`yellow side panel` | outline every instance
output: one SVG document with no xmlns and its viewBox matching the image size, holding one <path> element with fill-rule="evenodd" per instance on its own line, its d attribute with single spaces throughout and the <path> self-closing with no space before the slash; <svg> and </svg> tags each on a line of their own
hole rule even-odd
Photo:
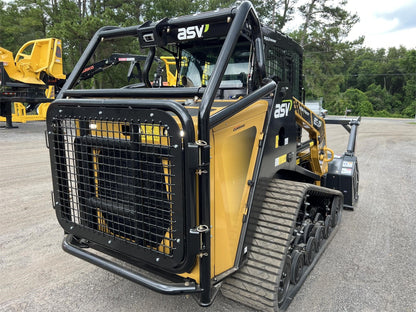
<svg viewBox="0 0 416 312">
<path fill-rule="evenodd" d="M 266 101 L 259 101 L 214 128 L 210 133 L 211 157 L 210 171 L 211 227 L 211 279 L 233 267 L 242 225 L 243 216 L 246 212 L 246 204 L 249 192 L 248 182 L 252 177 L 257 154 L 259 141 L 263 136 L 262 130 L 268 105 Z M 199 271 L 199 258 L 197 257 L 195 265 L 191 272 L 178 275 L 189 278 L 199 283 L 200 278 Z M 211 115 L 223 108 L 217 107 L 212 109 Z M 195 127 L 198 120 L 194 117 Z"/>
<path fill-rule="evenodd" d="M 54 40 L 53 52 L 51 56 L 51 59 L 48 64 L 49 65 L 47 71 L 49 75 L 58 79 L 65 79 L 66 77 L 67 76 L 63 74 L 63 70 L 62 49 L 62 44 L 61 40 L 57 39 Z"/>
<path fill-rule="evenodd" d="M 259 144 L 261 138 L 267 107 L 267 101 L 261 101 L 251 106 L 213 129 L 213 139 L 211 143 L 211 205 L 212 235 L 211 242 L 213 253 L 212 257 L 213 273 L 215 277 L 233 267 L 241 231 L 243 217 L 246 213 L 246 207 L 249 191 L 248 180 L 252 179 L 253 172 Z"/>
<path fill-rule="evenodd" d="M 167 82 L 168 86 L 176 86 L 177 82 L 177 76 L 176 61 L 175 57 L 171 56 L 161 56 L 160 59 L 165 63 L 165 67 L 167 78 Z M 187 66 L 188 59 L 186 57 L 182 57 L 181 63 L 181 67 Z"/>
<path fill-rule="evenodd" d="M 163 56 L 159 58 L 165 63 L 165 68 L 167 77 L 167 81 L 169 86 L 176 86 L 177 77 L 176 66 L 176 62 L 174 57 Z"/>
</svg>

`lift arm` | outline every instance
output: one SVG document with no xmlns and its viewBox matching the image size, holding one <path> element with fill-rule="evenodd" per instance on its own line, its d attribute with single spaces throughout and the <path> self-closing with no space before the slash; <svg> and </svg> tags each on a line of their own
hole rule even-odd
<svg viewBox="0 0 416 312">
<path fill-rule="evenodd" d="M 326 124 L 339 124 L 343 126 L 350 134 L 347 147 L 346 155 L 353 156 L 355 152 L 356 137 L 357 135 L 358 127 L 360 124 L 361 120 L 361 116 L 355 119 L 348 118 L 348 119 L 344 118 L 340 119 L 341 118 L 326 118 L 325 120 Z"/>
</svg>

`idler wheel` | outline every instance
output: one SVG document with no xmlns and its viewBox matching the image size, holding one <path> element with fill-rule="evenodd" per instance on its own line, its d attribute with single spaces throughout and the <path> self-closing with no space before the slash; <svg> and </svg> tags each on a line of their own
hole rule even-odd
<svg viewBox="0 0 416 312">
<path fill-rule="evenodd" d="M 332 230 L 331 225 L 332 221 L 331 219 L 331 215 L 329 215 L 325 218 L 324 227 L 324 238 L 327 239 L 329 237 Z"/>
<path fill-rule="evenodd" d="M 291 279 L 290 279 L 292 284 L 297 284 L 302 276 L 304 264 L 304 253 L 297 250 L 294 250 L 292 253 L 291 273 Z"/>
<path fill-rule="evenodd" d="M 332 219 L 331 225 L 333 228 L 337 225 L 339 217 L 341 206 L 340 199 L 339 197 L 335 197 L 332 203 L 331 209 L 331 213 Z"/>
</svg>

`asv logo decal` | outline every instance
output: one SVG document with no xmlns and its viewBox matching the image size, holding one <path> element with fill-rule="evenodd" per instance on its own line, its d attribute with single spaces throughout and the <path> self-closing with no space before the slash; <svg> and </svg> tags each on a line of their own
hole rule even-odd
<svg viewBox="0 0 416 312">
<path fill-rule="evenodd" d="M 278 118 L 287 117 L 290 110 L 291 110 L 292 106 L 292 102 L 290 101 L 286 101 L 279 104 L 279 103 L 275 105 L 274 118 Z"/>
<path fill-rule="evenodd" d="M 321 128 L 322 124 L 322 123 L 319 119 L 314 116 L 313 121 L 314 126 L 315 126 L 319 129 Z"/>
<path fill-rule="evenodd" d="M 190 39 L 201 38 L 203 34 L 209 30 L 209 24 L 203 24 L 205 25 L 196 26 L 192 26 L 184 28 L 179 28 L 178 31 L 178 37 L 177 35 L 178 40 L 185 40 Z"/>
</svg>

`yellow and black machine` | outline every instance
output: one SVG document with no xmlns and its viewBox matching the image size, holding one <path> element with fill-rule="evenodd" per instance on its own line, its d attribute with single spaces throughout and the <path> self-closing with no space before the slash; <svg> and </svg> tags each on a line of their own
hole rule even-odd
<svg viewBox="0 0 416 312">
<path fill-rule="evenodd" d="M 0 121 L 6 121 L 6 128 L 13 128 L 12 121 L 25 122 L 29 120 L 45 120 L 47 108 L 49 104 L 55 97 L 56 87 L 67 77 L 63 74 L 62 51 L 62 44 L 61 40 L 53 38 L 48 38 L 29 41 L 22 46 L 14 58 L 12 52 L 0 47 L 0 117 Z M 26 112 L 32 110 L 39 105 L 39 115 L 27 115 Z M 14 113 L 12 116 L 12 102 L 14 106 Z M 21 103 L 28 103 L 27 108 Z"/>
<path fill-rule="evenodd" d="M 6 128 L 13 128 L 13 122 L 23 122 L 41 120 L 46 120 L 47 109 L 66 80 L 66 76 L 63 72 L 62 44 L 61 40 L 53 38 L 32 40 L 26 43 L 19 49 L 14 59 L 12 52 L 0 47 L 0 121 L 6 121 Z M 125 63 L 130 64 L 128 74 L 128 80 L 135 78 L 141 73 L 140 62 L 145 61 L 145 56 L 120 53 L 113 53 L 106 58 L 90 65 L 83 70 L 79 78 L 79 82 L 93 77 L 104 70 L 113 66 Z M 37 114 L 27 114 L 35 109 L 37 110 Z"/>
<path fill-rule="evenodd" d="M 261 25 L 250 1 L 234 7 L 125 28 L 105 26 L 96 33 L 55 100 L 47 112 L 47 135 L 53 181 L 53 203 L 57 218 L 65 233 L 63 248 L 66 252 L 156 291 L 166 294 L 194 294 L 202 306 L 210 306 L 219 288 L 227 297 L 262 311 L 276 311 L 287 307 L 337 230 L 343 206 L 352 207 L 358 197 L 358 168 L 354 148 L 359 119 L 341 123 L 351 132 L 348 153 L 336 158 L 327 146 L 325 121 L 302 104 L 302 48 L 289 37 Z M 138 40 L 137 47 L 148 52 L 139 83 L 129 84 L 117 78 L 118 85 L 96 89 L 81 88 L 77 82 L 102 44 L 119 48 L 118 40 Z M 176 63 L 176 73 L 169 76 L 155 75 L 166 83 L 152 83 L 150 78 L 154 59 L 170 54 L 164 63 Z"/>
</svg>

